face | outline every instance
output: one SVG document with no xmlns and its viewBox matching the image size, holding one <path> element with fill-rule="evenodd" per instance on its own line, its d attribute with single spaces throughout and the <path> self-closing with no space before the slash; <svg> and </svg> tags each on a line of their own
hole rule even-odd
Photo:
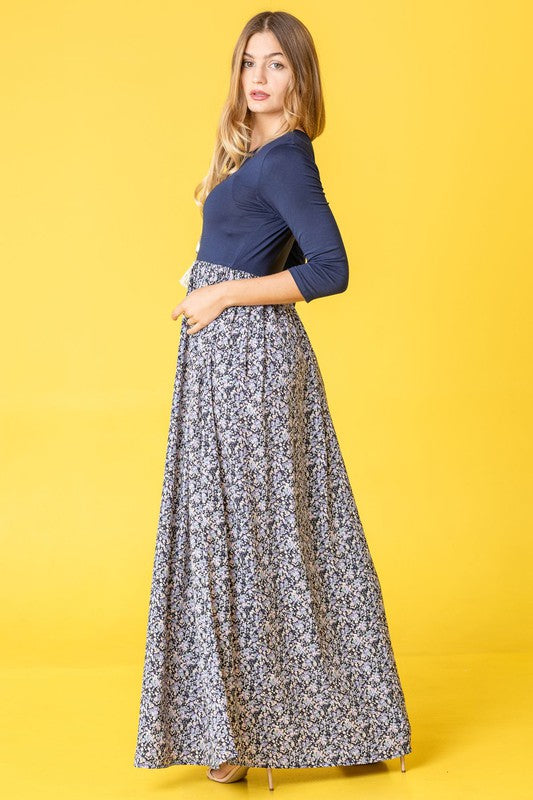
<svg viewBox="0 0 533 800">
<path fill-rule="evenodd" d="M 241 82 L 250 111 L 255 114 L 264 114 L 276 117 L 282 113 L 284 96 L 292 74 L 288 60 L 283 52 L 278 40 L 270 31 L 253 34 L 249 39 L 246 46 L 241 67 Z"/>
</svg>

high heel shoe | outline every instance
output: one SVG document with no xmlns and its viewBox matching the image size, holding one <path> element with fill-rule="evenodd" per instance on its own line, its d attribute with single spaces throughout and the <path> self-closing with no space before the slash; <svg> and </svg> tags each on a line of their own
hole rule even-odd
<svg viewBox="0 0 533 800">
<path fill-rule="evenodd" d="M 238 781 L 245 777 L 250 767 L 246 766 L 234 765 L 223 777 L 219 778 L 215 777 L 212 773 L 212 768 L 208 768 L 206 775 L 212 780 L 223 783 L 229 783 Z M 271 768 L 267 768 L 268 785 L 270 790 L 273 790 L 273 781 Z"/>
<path fill-rule="evenodd" d="M 212 773 L 212 768 L 208 768 L 206 773 L 208 778 L 215 781 L 223 783 L 229 783 L 238 781 L 245 777 L 248 771 L 249 767 L 247 766 L 233 765 L 223 777 L 216 778 Z"/>
</svg>

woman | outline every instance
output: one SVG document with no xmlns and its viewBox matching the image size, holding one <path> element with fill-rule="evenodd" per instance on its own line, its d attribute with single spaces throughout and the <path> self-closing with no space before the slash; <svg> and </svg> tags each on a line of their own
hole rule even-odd
<svg viewBox="0 0 533 800">
<path fill-rule="evenodd" d="M 348 261 L 341 236 L 323 191 L 311 142 L 324 128 L 324 110 L 316 51 L 307 28 L 288 12 L 264 12 L 250 19 L 234 49 L 229 97 L 222 115 L 210 171 L 194 195 L 203 208 L 203 226 L 197 258 L 188 272 L 187 295 L 171 314 L 175 320 L 183 314 L 153 573 L 135 767 L 161 768 L 176 764 L 209 764 L 208 777 L 223 783 L 242 779 L 250 766 L 267 767 L 269 789 L 273 788 L 271 768 L 363 764 L 400 756 L 410 752 L 410 726 L 392 649 L 381 592 L 330 415 L 318 362 L 294 304 L 344 292 L 348 283 Z"/>
</svg>

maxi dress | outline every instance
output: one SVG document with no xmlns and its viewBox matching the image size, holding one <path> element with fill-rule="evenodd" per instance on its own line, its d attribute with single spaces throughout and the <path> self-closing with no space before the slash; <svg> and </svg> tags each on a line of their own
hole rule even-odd
<svg viewBox="0 0 533 800">
<path fill-rule="evenodd" d="M 279 768 L 366 764 L 411 753 L 411 730 L 388 627 L 381 588 L 364 532 L 329 409 L 323 380 L 311 342 L 293 303 L 229 307 L 198 333 L 186 334 L 186 319 L 182 318 L 151 586 L 134 767 L 159 768 L 192 763 L 216 767 L 223 763 Z M 295 129 L 261 146 L 209 193 L 204 206 L 200 246 L 188 276 L 187 292 L 222 281 L 249 279 L 287 268 L 307 303 L 347 289 L 348 263 L 341 235 L 324 193 L 310 137 Z"/>
</svg>

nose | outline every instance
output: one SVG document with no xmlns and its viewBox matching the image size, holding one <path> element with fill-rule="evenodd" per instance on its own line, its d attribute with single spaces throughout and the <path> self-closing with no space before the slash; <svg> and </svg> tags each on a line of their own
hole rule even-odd
<svg viewBox="0 0 533 800">
<path fill-rule="evenodd" d="M 264 83 L 264 73 L 265 67 L 257 64 L 253 71 L 252 79 L 252 83 L 256 84 L 257 83 Z"/>
</svg>

